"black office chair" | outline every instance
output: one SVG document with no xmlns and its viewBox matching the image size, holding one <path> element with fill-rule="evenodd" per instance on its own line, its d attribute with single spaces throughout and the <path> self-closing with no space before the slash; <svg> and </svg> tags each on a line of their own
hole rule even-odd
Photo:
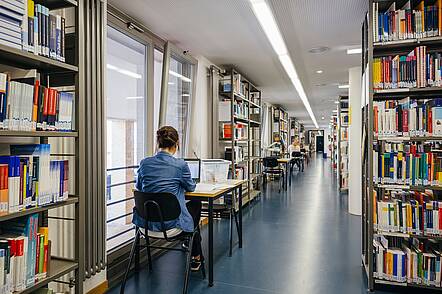
<svg viewBox="0 0 442 294">
<path fill-rule="evenodd" d="M 294 163 L 298 166 L 299 171 L 304 171 L 304 157 L 302 153 L 302 152 L 293 151 L 292 154 L 292 158 L 294 159 Z"/>
<path fill-rule="evenodd" d="M 281 178 L 282 180 L 282 185 L 284 185 L 284 171 L 280 166 L 277 157 L 276 157 L 270 156 L 272 157 L 264 157 L 263 160 L 263 168 L 264 166 L 263 173 L 263 184 L 265 187 L 267 180 L 267 175 L 278 175 L 279 179 L 278 178 L 279 190 L 280 193 L 281 189 Z"/>
<path fill-rule="evenodd" d="M 121 285 L 120 293 L 124 293 L 125 285 L 135 252 L 137 249 L 137 259 L 139 256 L 139 249 L 145 247 L 147 250 L 149 271 L 152 271 L 152 265 L 151 248 L 167 250 L 181 251 L 186 253 L 186 264 L 185 277 L 183 289 L 183 294 L 187 293 L 190 274 L 191 252 L 195 235 L 199 233 L 197 229 L 192 232 L 185 232 L 177 228 L 166 230 L 165 222 L 177 219 L 181 213 L 181 209 L 178 200 L 173 194 L 167 193 L 147 193 L 134 191 L 135 207 L 134 209 L 140 217 L 144 219 L 145 223 L 144 227 L 148 228 L 148 222 L 159 222 L 161 226 L 161 232 L 146 230 L 136 226 L 135 239 L 130 253 L 129 264 L 126 270 L 123 281 Z M 152 246 L 149 239 L 160 239 L 169 242 L 181 241 L 181 242 L 188 242 L 188 247 L 173 248 L 158 246 Z M 146 245 L 140 245 L 140 238 L 142 237 L 146 240 Z M 201 266 L 203 278 L 205 278 L 205 273 L 204 262 Z M 135 262 L 138 264 L 139 260 Z"/>
</svg>

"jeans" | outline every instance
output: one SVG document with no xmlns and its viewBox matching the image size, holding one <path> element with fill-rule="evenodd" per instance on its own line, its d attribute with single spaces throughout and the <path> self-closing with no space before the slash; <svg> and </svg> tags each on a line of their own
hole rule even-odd
<svg viewBox="0 0 442 294">
<path fill-rule="evenodd" d="M 201 213 L 202 205 L 201 201 L 197 200 L 192 200 L 188 202 L 187 201 L 186 206 L 188 211 L 192 217 L 194 224 L 195 228 L 198 228 L 198 232 L 195 236 L 193 243 L 192 250 L 192 256 L 197 256 L 202 254 L 201 241 L 202 239 L 200 234 L 199 225 L 201 217 Z"/>
</svg>

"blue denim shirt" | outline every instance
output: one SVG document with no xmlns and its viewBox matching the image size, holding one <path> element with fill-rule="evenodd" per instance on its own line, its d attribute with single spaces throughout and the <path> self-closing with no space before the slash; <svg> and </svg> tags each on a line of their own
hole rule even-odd
<svg viewBox="0 0 442 294">
<path fill-rule="evenodd" d="M 178 219 L 165 222 L 166 229 L 179 228 L 187 232 L 192 232 L 194 228 L 193 220 L 186 207 L 185 192 L 195 190 L 196 185 L 192 178 L 188 165 L 184 160 L 176 158 L 166 152 L 159 151 L 155 156 L 146 158 L 141 161 L 139 166 L 136 184 L 136 189 L 143 192 L 156 193 L 167 192 L 176 196 L 179 202 L 181 209 L 181 213 Z M 134 211 L 132 223 L 140 227 L 144 227 L 144 220 Z M 156 231 L 161 231 L 160 223 L 156 222 L 148 222 L 149 230 Z"/>
</svg>

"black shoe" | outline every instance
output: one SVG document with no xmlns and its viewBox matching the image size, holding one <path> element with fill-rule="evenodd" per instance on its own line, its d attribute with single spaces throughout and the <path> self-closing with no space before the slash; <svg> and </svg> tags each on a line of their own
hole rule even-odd
<svg viewBox="0 0 442 294">
<path fill-rule="evenodd" d="M 192 257 L 191 267 L 191 271 L 196 272 L 201 270 L 204 265 L 204 258 L 201 256 L 199 260 L 196 260 L 196 259 Z"/>
</svg>

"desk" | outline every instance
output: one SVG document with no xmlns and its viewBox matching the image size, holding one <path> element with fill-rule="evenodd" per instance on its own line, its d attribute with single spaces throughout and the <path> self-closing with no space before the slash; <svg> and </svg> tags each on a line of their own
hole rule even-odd
<svg viewBox="0 0 442 294">
<path fill-rule="evenodd" d="M 239 248 L 242 248 L 242 185 L 248 181 L 246 180 L 229 180 L 225 183 L 228 187 L 216 189 L 209 191 L 199 192 L 186 192 L 185 197 L 189 200 L 194 200 L 196 199 L 204 201 L 208 201 L 208 227 L 209 225 L 208 233 L 209 237 L 208 244 L 208 256 L 209 278 L 209 286 L 212 287 L 213 285 L 214 274 L 213 273 L 213 204 L 214 200 L 218 199 L 224 196 L 228 193 L 233 192 L 237 189 L 239 190 L 238 196 L 239 208 L 238 214 L 239 222 Z"/>
<path fill-rule="evenodd" d="M 285 188 L 287 191 L 288 185 L 288 181 L 291 187 L 291 178 L 292 164 L 291 164 L 294 159 L 292 158 L 280 158 L 279 160 L 278 158 L 278 163 L 286 165 L 285 166 L 285 170 L 286 168 L 285 174 L 286 172 L 285 181 Z M 290 169 L 290 174 L 289 172 Z"/>
</svg>

